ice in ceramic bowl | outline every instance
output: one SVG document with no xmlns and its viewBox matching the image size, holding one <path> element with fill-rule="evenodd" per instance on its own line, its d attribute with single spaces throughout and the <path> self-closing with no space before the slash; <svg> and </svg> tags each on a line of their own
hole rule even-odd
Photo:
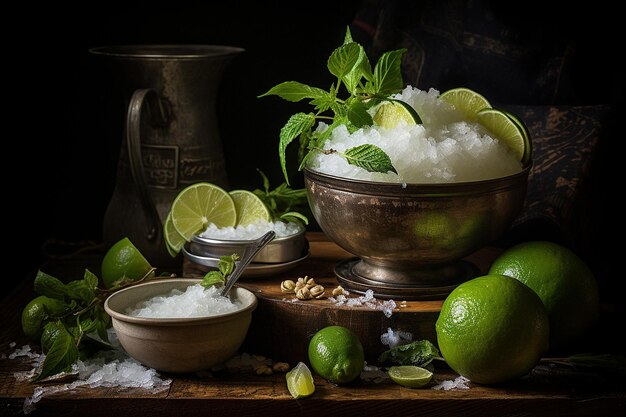
<svg viewBox="0 0 626 417">
<path fill-rule="evenodd" d="M 189 287 L 199 283 L 199 279 L 176 278 L 151 281 L 126 288 L 112 294 L 105 302 L 105 310 L 112 318 L 112 323 L 121 344 L 130 356 L 146 365 L 161 371 L 181 373 L 205 370 L 224 362 L 235 354 L 245 339 L 257 301 L 256 296 L 248 290 L 236 287 L 231 290 L 230 297 L 236 306 L 232 311 L 219 313 L 208 316 L 177 318 L 136 317 L 128 313 L 139 304 L 156 296 L 168 295 L 173 289 L 183 293 Z"/>
<path fill-rule="evenodd" d="M 260 226 L 251 225 L 247 229 L 239 230 L 228 228 L 216 229 L 211 226 L 201 234 L 193 236 L 188 248 L 190 254 L 203 257 L 214 258 L 235 253 L 243 257 L 246 248 L 250 247 L 251 240 L 260 237 L 266 230 L 274 230 L 278 235 L 258 253 L 252 262 L 257 263 L 283 263 L 293 261 L 300 258 L 306 254 L 308 248 L 305 233 L 305 229 L 302 225 L 295 223 L 275 222 L 269 226 L 264 225 Z"/>
</svg>

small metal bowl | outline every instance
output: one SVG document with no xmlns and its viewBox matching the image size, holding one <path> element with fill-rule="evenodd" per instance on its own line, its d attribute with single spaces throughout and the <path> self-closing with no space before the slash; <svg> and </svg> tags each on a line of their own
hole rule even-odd
<svg viewBox="0 0 626 417">
<path fill-rule="evenodd" d="M 308 251 L 308 242 L 305 236 L 305 229 L 304 226 L 300 232 L 292 235 L 281 237 L 276 237 L 262 249 L 252 261 L 255 263 L 283 263 L 292 261 L 300 258 Z M 238 254 L 242 258 L 246 249 L 251 244 L 251 240 L 227 240 L 201 237 L 195 234 L 192 238 L 187 249 L 190 254 L 202 257 L 217 258 L 226 255 Z"/>
</svg>

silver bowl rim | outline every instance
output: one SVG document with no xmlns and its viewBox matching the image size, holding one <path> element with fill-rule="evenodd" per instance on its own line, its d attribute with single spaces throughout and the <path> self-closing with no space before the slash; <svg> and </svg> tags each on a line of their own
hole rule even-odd
<svg viewBox="0 0 626 417">
<path fill-rule="evenodd" d="M 249 246 L 255 239 L 249 240 L 231 240 L 221 239 L 202 237 L 198 235 L 192 235 L 191 241 L 201 244 L 210 245 L 218 245 L 241 246 Z M 306 231 L 306 227 L 301 225 L 302 229 L 297 233 L 290 235 L 286 236 L 276 237 L 270 241 L 268 245 L 274 245 L 282 243 L 302 237 Z"/>
<path fill-rule="evenodd" d="M 203 279 L 195 278 L 173 278 L 159 279 L 157 278 L 143 283 L 124 288 L 111 294 L 105 301 L 104 306 L 106 312 L 114 319 L 121 321 L 130 323 L 157 326 L 177 326 L 207 324 L 215 322 L 219 322 L 243 314 L 250 313 L 257 307 L 258 301 L 256 296 L 253 292 L 242 287 L 236 286 L 237 291 L 241 291 L 249 293 L 253 296 L 251 303 L 235 311 L 210 316 L 206 316 L 182 318 L 158 318 L 138 317 L 130 316 L 113 309 L 109 305 L 109 301 L 114 297 L 124 292 L 139 289 L 145 286 L 171 282 L 184 283 L 191 285 L 199 283 Z"/>
<path fill-rule="evenodd" d="M 305 178 L 318 183 L 324 183 L 328 186 L 337 190 L 377 196 L 400 196 L 405 197 L 413 195 L 426 197 L 433 196 L 445 196 L 474 195 L 482 193 L 490 193 L 496 190 L 507 188 L 521 180 L 526 180 L 533 165 L 529 163 L 518 172 L 507 176 L 475 181 L 440 183 L 394 183 L 346 178 L 320 172 L 307 167 L 303 168 Z"/>
</svg>

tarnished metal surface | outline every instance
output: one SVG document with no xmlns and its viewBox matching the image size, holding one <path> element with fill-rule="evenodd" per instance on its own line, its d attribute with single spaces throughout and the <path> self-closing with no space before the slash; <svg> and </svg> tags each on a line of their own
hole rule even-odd
<svg viewBox="0 0 626 417">
<path fill-rule="evenodd" d="M 344 249 L 360 257 L 362 261 L 353 266 L 351 273 L 375 285 L 378 281 L 382 286 L 395 285 L 402 287 L 430 287 L 449 284 L 460 279 L 453 264 L 502 235 L 512 222 L 523 205 L 529 171 L 527 167 L 517 174 L 497 179 L 463 183 L 431 184 L 406 184 L 380 183 L 339 178 L 305 169 L 305 185 L 313 214 L 326 235 Z"/>
</svg>

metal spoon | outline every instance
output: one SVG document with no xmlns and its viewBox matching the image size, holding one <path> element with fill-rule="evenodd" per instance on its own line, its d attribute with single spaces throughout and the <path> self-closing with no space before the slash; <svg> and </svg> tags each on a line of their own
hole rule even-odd
<svg viewBox="0 0 626 417">
<path fill-rule="evenodd" d="M 240 261 L 236 262 L 235 270 L 228 276 L 221 294 L 223 296 L 227 296 L 229 292 L 244 270 L 263 247 L 267 245 L 276 235 L 274 231 L 269 231 L 259 238 L 255 240 L 246 248 L 243 256 Z"/>
</svg>

